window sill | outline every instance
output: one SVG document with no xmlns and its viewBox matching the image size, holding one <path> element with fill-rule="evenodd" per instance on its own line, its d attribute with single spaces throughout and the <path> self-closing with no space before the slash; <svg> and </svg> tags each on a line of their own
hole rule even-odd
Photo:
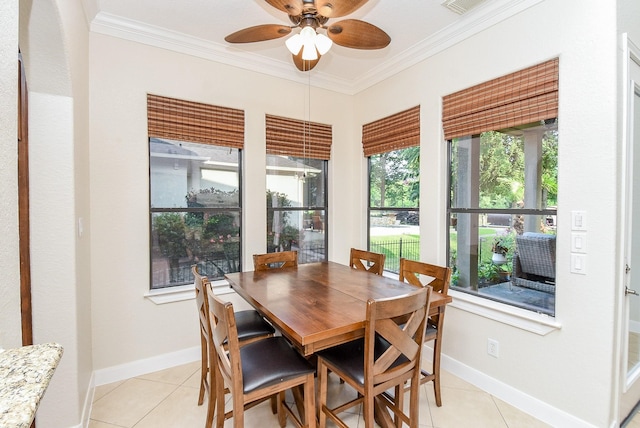
<svg viewBox="0 0 640 428">
<path fill-rule="evenodd" d="M 150 300 L 157 305 L 195 299 L 195 289 L 193 284 L 189 284 L 182 286 L 170 287 L 159 289 L 150 290 L 144 294 L 145 298 Z M 215 295 L 222 295 L 232 293 L 233 291 L 226 280 L 211 281 L 212 288 Z"/>
<path fill-rule="evenodd" d="M 537 313 L 479 297 L 460 292 L 449 290 L 449 295 L 453 296 L 453 301 L 449 306 L 515 327 L 543 336 L 560 329 L 562 326 L 555 318 L 548 315 Z"/>
</svg>

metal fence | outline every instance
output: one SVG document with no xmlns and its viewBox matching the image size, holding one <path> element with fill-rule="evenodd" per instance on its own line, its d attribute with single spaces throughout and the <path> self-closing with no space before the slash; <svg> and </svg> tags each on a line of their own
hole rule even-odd
<svg viewBox="0 0 640 428">
<path fill-rule="evenodd" d="M 399 273 L 399 262 L 401 257 L 418 260 L 419 256 L 419 240 L 410 238 L 401 238 L 397 240 L 376 241 L 370 245 L 370 251 L 386 254 L 385 270 L 394 273 Z M 238 272 L 239 268 L 239 260 L 232 257 L 225 257 L 221 254 L 219 258 L 214 258 L 198 262 L 198 270 L 210 279 L 222 279 L 226 273 Z M 179 265 L 162 272 L 155 272 L 151 274 L 164 276 L 166 280 L 159 282 L 164 286 L 171 286 L 188 284 L 193 282 L 193 276 L 191 272 L 191 266 L 194 261 L 181 260 Z M 310 263 L 325 260 L 326 249 L 322 242 L 315 244 L 307 244 L 302 248 L 291 248 L 298 251 L 298 264 Z"/>
<path fill-rule="evenodd" d="M 386 255 L 385 264 L 385 271 L 396 273 L 399 273 L 399 268 L 400 258 L 406 258 L 414 260 L 419 260 L 419 240 L 411 238 L 401 238 L 398 240 L 380 241 L 372 242 L 370 245 L 370 251 L 378 253 L 382 253 Z"/>
</svg>

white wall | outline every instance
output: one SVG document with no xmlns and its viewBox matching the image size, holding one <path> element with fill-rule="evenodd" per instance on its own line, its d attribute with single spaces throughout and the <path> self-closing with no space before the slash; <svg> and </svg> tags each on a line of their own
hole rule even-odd
<svg viewBox="0 0 640 428">
<path fill-rule="evenodd" d="M 421 253 L 424 260 L 445 263 L 445 149 L 440 124 L 441 96 L 548 59 L 560 56 L 560 120 L 557 320 L 563 327 L 543 337 L 453 306 L 447 310 L 445 356 L 597 427 L 611 425 L 615 300 L 615 225 L 616 212 L 615 159 L 616 63 L 615 4 L 593 0 L 548 0 L 353 97 L 312 89 L 312 121 L 333 124 L 334 141 L 329 174 L 329 259 L 346 262 L 349 248 L 366 244 L 366 168 L 360 144 L 361 125 L 420 103 L 422 120 L 421 170 Z M 86 30 L 80 24 L 78 3 L 58 1 L 65 50 L 59 46 L 52 53 L 68 56 L 54 67 L 38 66 L 49 75 L 34 79 L 35 107 L 44 124 L 63 113 L 62 123 L 53 127 L 61 151 L 48 167 L 45 157 L 34 157 L 42 168 L 69 168 L 54 181 L 66 186 L 60 202 L 42 186 L 38 189 L 36 239 L 45 246 L 36 249 L 36 292 L 39 308 L 36 337 L 68 339 L 61 372 L 71 376 L 57 376 L 39 412 L 39 426 L 69 426 L 78 421 L 90 371 L 104 369 L 198 346 L 197 321 L 192 301 L 156 305 L 143 297 L 149 286 L 148 223 L 148 161 L 146 123 L 146 92 L 243 109 L 246 114 L 245 191 L 245 261 L 265 248 L 264 227 L 264 117 L 266 113 L 302 119 L 304 86 L 152 47 L 93 34 L 87 51 Z M 18 280 L 16 217 L 11 203 L 0 207 L 0 223 L 9 231 L 0 262 L 4 280 L 1 291 L 15 300 Z M 570 211 L 587 210 L 590 241 L 587 276 L 569 274 Z M 1 5 L 0 78 L 14 83 L 15 64 L 12 60 L 16 20 L 15 2 Z M 3 196 L 15 199 L 15 158 L 6 152 L 0 155 Z M 3 306 L 0 340 L 16 341 L 16 315 L 6 317 Z M 62 244 L 63 269 L 50 265 L 51 238 Z M 486 355 L 487 336 L 500 341 L 500 359 Z M 16 108 L 0 98 L 2 116 L 11 126 Z M 75 224 L 83 216 L 87 235 L 76 239 Z M 0 131 L 3 140 L 14 141 L 15 129 L 3 126 Z M 31 37 L 46 37 L 47 33 L 33 27 Z M 48 143 L 41 128 L 36 146 Z M 53 236 L 43 226 L 53 217 Z M 2 94 L 15 98 L 13 90 L 1 87 Z M 50 59 L 50 54 L 42 50 L 38 60 Z M 27 12 L 34 7 L 28 2 L 20 2 Z M 86 104 L 88 80 L 92 97 Z M 56 215 L 44 213 L 47 205 Z M 56 23 L 56 12 L 47 16 Z M 91 72 L 87 77 L 87 56 Z"/>
<path fill-rule="evenodd" d="M 265 113 L 304 120 L 306 86 L 172 52 L 98 34 L 91 34 L 91 200 L 94 368 L 98 370 L 192 347 L 198 346 L 197 316 L 193 300 L 157 306 L 143 296 L 149 289 L 148 146 L 146 119 L 146 94 L 150 93 L 245 110 L 244 193 L 244 268 L 251 268 L 251 254 L 266 252 L 265 223 Z M 359 183 L 353 183 L 361 171 L 352 171 L 349 161 L 353 147 L 358 145 L 359 139 L 353 140 L 350 127 L 344 125 L 352 116 L 350 97 L 324 90 L 312 89 L 312 121 L 333 124 L 332 177 L 329 187 L 331 221 L 329 258 L 339 257 L 346 262 L 349 248 L 358 238 L 341 219 L 342 207 L 359 189 Z"/>
<path fill-rule="evenodd" d="M 88 30 L 80 2 L 63 0 L 58 2 L 20 1 L 20 46 L 25 60 L 29 90 L 31 267 L 34 343 L 57 342 L 63 346 L 64 354 L 37 413 L 38 427 L 65 427 L 79 425 L 88 417 L 88 402 L 92 371 L 89 242 L 88 232 L 81 237 L 76 232 L 77 217 L 81 217 L 89 225 L 88 134 Z"/>
<path fill-rule="evenodd" d="M 20 290 L 18 232 L 17 189 L 17 117 L 18 77 L 16 71 L 18 43 L 18 1 L 0 3 L 0 140 L 3 144 L 3 148 L 0 152 L 0 196 L 3 202 L 0 207 L 0 232 L 3 242 L 0 248 L 0 271 L 2 278 L 0 285 L 0 348 L 12 348 L 21 346 L 20 308 Z"/>
<path fill-rule="evenodd" d="M 547 0 L 458 44 L 356 96 L 356 123 L 364 123 L 417 104 L 421 104 L 421 215 L 422 259 L 445 264 L 446 148 L 441 129 L 441 98 L 445 95 L 556 57 L 560 57 L 559 154 L 559 179 L 556 319 L 562 327 L 543 337 L 460 309 L 454 304 L 447 311 L 444 353 L 453 360 L 598 427 L 608 426 L 612 418 L 608 401 L 614 392 L 613 375 L 616 362 L 613 357 L 614 334 L 615 278 L 616 160 L 616 63 L 615 4 L 593 0 Z M 598 244 L 589 246 L 587 275 L 569 274 L 570 248 L 570 219 L 572 210 L 585 210 L 589 219 L 588 240 Z M 488 337 L 500 341 L 499 359 L 488 356 L 486 350 Z"/>
</svg>

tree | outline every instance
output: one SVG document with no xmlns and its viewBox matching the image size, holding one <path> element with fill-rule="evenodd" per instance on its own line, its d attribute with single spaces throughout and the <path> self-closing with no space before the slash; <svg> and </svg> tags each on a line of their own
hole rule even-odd
<svg viewBox="0 0 640 428">
<path fill-rule="evenodd" d="M 419 199 L 419 146 L 387 152 L 370 157 L 370 172 L 371 206 L 384 207 L 417 207 Z"/>
</svg>

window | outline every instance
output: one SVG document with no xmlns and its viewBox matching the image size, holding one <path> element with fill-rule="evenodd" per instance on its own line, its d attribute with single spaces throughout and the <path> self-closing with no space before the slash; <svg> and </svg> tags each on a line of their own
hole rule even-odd
<svg viewBox="0 0 640 428">
<path fill-rule="evenodd" d="M 557 102 L 558 60 L 553 60 L 444 98 L 443 120 L 449 147 L 449 171 L 450 193 L 448 208 L 449 263 L 453 270 L 451 288 L 457 290 L 540 313 L 555 315 L 555 244 L 558 185 L 557 155 L 558 151 Z M 503 104 L 482 110 L 496 100 L 502 100 Z M 465 112 L 473 111 L 472 118 L 464 118 Z M 453 104 L 457 104 L 457 113 L 453 114 Z"/>
<path fill-rule="evenodd" d="M 151 289 L 193 284 L 191 265 L 198 264 L 201 273 L 212 279 L 223 279 L 224 273 L 241 271 L 241 159 L 244 135 L 244 112 L 237 110 L 152 95 L 148 95 L 150 195 L 150 251 Z"/>
<path fill-rule="evenodd" d="M 419 182 L 420 160 L 419 145 L 420 123 L 420 111 L 419 106 L 363 126 L 363 150 L 368 159 L 368 175 L 369 189 L 368 222 L 369 227 L 368 250 L 386 255 L 385 270 L 398 274 L 400 257 L 419 261 Z"/>
<path fill-rule="evenodd" d="M 298 260 L 300 264 L 327 260 L 327 189 L 327 171 L 331 145 L 331 126 L 266 115 L 267 149 L 266 165 L 267 245 L 267 252 L 274 252 L 294 250 L 298 252 Z"/>
<path fill-rule="evenodd" d="M 152 138 L 150 142 L 151 246 L 152 289 L 193 283 L 191 265 L 197 263 L 201 273 L 212 279 L 222 279 L 225 273 L 240 271 L 241 202 L 240 191 L 240 149 Z"/>
<path fill-rule="evenodd" d="M 410 148 L 369 156 L 369 251 L 386 254 L 385 270 L 395 273 L 399 273 L 399 262 L 400 258 L 419 260 L 419 173 L 419 146 Z"/>
</svg>

